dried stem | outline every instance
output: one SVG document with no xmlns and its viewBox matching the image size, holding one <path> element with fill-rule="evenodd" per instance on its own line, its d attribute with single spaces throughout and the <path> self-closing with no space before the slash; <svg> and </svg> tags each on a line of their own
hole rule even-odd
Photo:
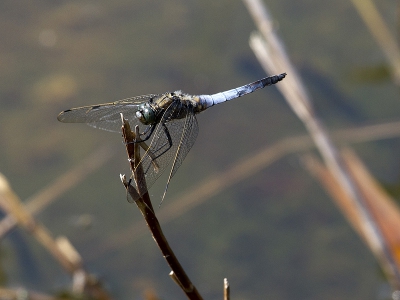
<svg viewBox="0 0 400 300">
<path fill-rule="evenodd" d="M 249 155 L 237 162 L 230 168 L 207 178 L 197 183 L 195 187 L 185 193 L 174 201 L 167 204 L 160 209 L 158 213 L 158 220 L 164 224 L 172 220 L 207 201 L 213 196 L 266 168 L 274 162 L 291 153 L 306 151 L 315 147 L 309 135 L 303 135 L 284 138 L 271 145 L 269 145 Z M 333 138 L 338 142 L 348 144 L 391 138 L 400 136 L 400 122 L 386 123 L 338 130 L 332 133 Z M 145 232 L 145 224 L 140 220 L 130 226 L 114 235 L 109 240 L 104 240 L 101 249 L 91 258 L 100 257 L 107 252 L 127 244 L 141 237 Z"/>
<path fill-rule="evenodd" d="M 127 120 L 125 120 L 121 113 L 122 123 L 122 131 L 131 168 L 138 190 L 128 183 L 123 175 L 121 179 L 127 191 L 135 202 L 141 212 L 154 239 L 171 269 L 173 279 L 181 288 L 189 299 L 202 299 L 199 293 L 188 277 L 169 245 L 162 231 L 161 227 L 155 214 L 152 206 L 148 192 L 145 190 L 145 176 L 140 163 L 140 143 L 137 143 L 135 138 L 139 136 L 137 126 L 135 129 L 136 133 L 133 133 Z M 144 195 L 139 198 L 138 195 Z"/>
<path fill-rule="evenodd" d="M 354 6 L 360 15 L 373 36 L 381 48 L 387 59 L 391 69 L 394 80 L 397 85 L 400 85 L 400 50 L 395 38 L 394 38 L 384 20 L 377 9 L 372 0 L 351 0 Z"/>
<path fill-rule="evenodd" d="M 112 157 L 112 151 L 109 146 L 105 146 L 92 153 L 91 155 L 78 165 L 74 167 L 64 174 L 56 179 L 56 180 L 33 196 L 25 201 L 27 211 L 34 215 L 42 210 L 50 204 L 62 194 L 69 189 L 75 186 L 90 174 L 96 170 Z M 4 237 L 9 231 L 17 225 L 17 221 L 12 214 L 9 214 L 0 221 L 0 238 Z"/>
<path fill-rule="evenodd" d="M 250 44 L 260 63 L 267 73 L 273 74 L 277 72 L 286 71 L 288 74 L 288 78 L 277 86 L 285 97 L 290 106 L 304 124 L 322 156 L 328 168 L 350 198 L 354 203 L 355 207 L 359 210 L 364 230 L 370 237 L 372 250 L 378 258 L 387 275 L 391 278 L 390 282 L 395 284 L 393 288 L 400 289 L 400 273 L 395 263 L 394 257 L 390 251 L 383 235 L 375 220 L 368 209 L 365 199 L 349 173 L 333 143 L 321 121 L 317 117 L 310 100 L 300 79 L 295 72 L 292 75 L 289 71 L 294 69 L 284 50 L 284 46 L 273 29 L 273 23 L 266 8 L 260 0 L 244 0 L 258 27 L 262 35 L 258 34 L 251 35 Z M 289 80 L 292 76 L 294 80 Z"/>
<path fill-rule="evenodd" d="M 230 300 L 230 288 L 229 283 L 226 277 L 224 280 L 224 300 Z"/>
<path fill-rule="evenodd" d="M 400 234 L 397 229 L 400 225 L 400 211 L 395 202 L 380 186 L 360 160 L 350 149 L 345 149 L 347 150 L 342 152 L 345 162 L 366 199 L 368 206 L 378 225 L 381 229 L 389 247 L 395 258 L 397 264 L 400 268 L 400 257 L 398 254 L 398 247 L 400 239 Z M 303 159 L 304 164 L 310 172 L 325 188 L 331 195 L 342 212 L 360 235 L 369 246 L 371 243 L 370 236 L 364 232 L 359 212 L 351 200 L 326 167 L 314 157 L 309 155 Z"/>
<path fill-rule="evenodd" d="M 18 197 L 11 188 L 4 176 L 0 174 L 0 205 L 2 209 L 13 216 L 17 220 L 18 224 L 34 236 L 73 277 L 78 273 L 85 275 L 83 288 L 95 299 L 107 300 L 111 298 L 106 291 L 102 289 L 97 280 L 92 276 L 83 270 L 81 259 L 77 259 L 77 255 L 69 255 L 64 251 L 65 247 L 60 247 L 58 243 L 52 237 L 49 231 L 41 224 L 39 224 L 27 210 Z M 72 245 L 69 245 L 69 254 L 71 253 Z"/>
</svg>

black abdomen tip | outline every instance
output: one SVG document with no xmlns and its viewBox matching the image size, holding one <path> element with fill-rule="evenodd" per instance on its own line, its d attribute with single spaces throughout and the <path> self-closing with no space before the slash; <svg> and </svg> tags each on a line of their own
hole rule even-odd
<svg viewBox="0 0 400 300">
<path fill-rule="evenodd" d="M 264 84 L 267 85 L 275 84 L 280 81 L 284 79 L 287 74 L 286 73 L 282 73 L 278 75 L 275 75 L 268 77 L 262 80 L 266 83 Z"/>
<path fill-rule="evenodd" d="M 278 82 L 285 78 L 287 74 L 285 73 L 284 73 L 277 75 L 273 76 L 273 80 L 274 82 L 272 83 L 276 83 Z"/>
</svg>

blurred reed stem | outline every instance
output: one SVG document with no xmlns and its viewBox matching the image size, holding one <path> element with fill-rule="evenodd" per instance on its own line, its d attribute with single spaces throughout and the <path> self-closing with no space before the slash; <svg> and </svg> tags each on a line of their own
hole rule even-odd
<svg viewBox="0 0 400 300">
<path fill-rule="evenodd" d="M 300 78 L 296 72 L 290 73 L 290 71 L 295 69 L 286 54 L 283 44 L 274 30 L 273 22 L 267 9 L 260 0 L 243 0 L 250 13 L 253 18 L 260 33 L 251 34 L 250 45 L 263 68 L 267 73 L 272 74 L 287 72 L 287 78 L 276 87 L 281 91 L 290 107 L 303 123 L 317 147 L 327 167 L 348 196 L 353 201 L 355 206 L 359 212 L 363 229 L 369 236 L 371 250 L 372 250 L 379 261 L 394 289 L 400 289 L 400 273 L 396 265 L 394 258 L 380 229 L 368 208 L 365 199 L 360 191 L 351 175 L 348 171 L 322 122 L 317 116 L 312 106 L 310 98 L 307 94 Z M 292 76 L 293 80 L 289 80 Z"/>
<path fill-rule="evenodd" d="M 385 55 L 388 61 L 391 70 L 392 76 L 396 85 L 400 85 L 400 50 L 397 42 L 395 37 L 391 33 L 386 24 L 384 20 L 380 14 L 372 0 L 351 0 L 351 1 L 367 27 Z"/>
<path fill-rule="evenodd" d="M 18 197 L 12 189 L 4 176 L 0 173 L 0 207 L 7 213 L 12 215 L 19 225 L 34 236 L 39 243 L 47 250 L 66 271 L 72 275 L 74 280 L 78 277 L 81 279 L 78 285 L 82 288 L 78 291 L 74 291 L 82 295 L 85 290 L 93 299 L 102 300 L 110 300 L 111 298 L 108 294 L 99 284 L 95 277 L 87 273 L 82 266 L 82 260 L 75 250 L 71 251 L 73 248 L 71 244 L 65 238 L 58 241 L 54 240 L 49 230 L 43 225 L 37 222 L 24 206 Z"/>
<path fill-rule="evenodd" d="M 111 146 L 103 146 L 92 153 L 85 159 L 57 178 L 51 183 L 25 201 L 25 207 L 28 212 L 34 215 L 41 211 L 68 190 L 71 189 L 81 182 L 89 175 L 99 168 L 112 157 L 113 154 Z M 0 239 L 4 237 L 7 233 L 17 225 L 17 221 L 12 214 L 7 214 L 0 222 Z"/>
<path fill-rule="evenodd" d="M 162 206 L 158 214 L 158 220 L 164 224 L 173 220 L 207 201 L 217 194 L 264 169 L 281 158 L 289 154 L 313 149 L 314 145 L 309 135 L 288 137 L 266 146 L 236 162 L 229 168 L 216 174 L 210 176 L 197 183 L 195 187 L 189 188 L 189 191 L 185 191 L 177 199 Z M 400 122 L 392 122 L 345 129 L 334 131 L 332 135 L 338 143 L 350 144 L 396 137 L 400 136 Z M 146 230 L 145 226 L 142 221 L 138 221 L 104 241 L 91 259 L 98 259 L 105 253 L 112 251 L 130 243 L 138 239 L 145 234 Z"/>
</svg>

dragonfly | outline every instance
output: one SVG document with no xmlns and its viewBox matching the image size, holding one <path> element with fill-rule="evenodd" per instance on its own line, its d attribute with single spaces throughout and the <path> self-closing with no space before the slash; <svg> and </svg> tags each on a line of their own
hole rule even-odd
<svg viewBox="0 0 400 300">
<path fill-rule="evenodd" d="M 278 75 L 267 77 L 234 89 L 209 95 L 192 95 L 186 94 L 181 91 L 169 92 L 161 94 L 151 94 L 132 97 L 109 103 L 72 108 L 61 112 L 58 116 L 58 121 L 66 123 L 84 123 L 99 129 L 115 132 L 121 132 L 121 113 L 130 124 L 132 128 L 139 126 L 139 134 L 134 143 L 139 143 L 145 151 L 141 158 L 139 163 L 143 169 L 145 175 L 142 182 L 136 182 L 139 191 L 145 191 L 137 196 L 142 196 L 154 183 L 166 169 L 170 170 L 161 203 L 163 201 L 171 179 L 175 174 L 193 145 L 198 135 L 198 126 L 196 115 L 210 107 L 245 95 L 277 83 L 285 78 L 286 72 Z M 128 198 L 129 203 L 138 200 Z"/>
</svg>

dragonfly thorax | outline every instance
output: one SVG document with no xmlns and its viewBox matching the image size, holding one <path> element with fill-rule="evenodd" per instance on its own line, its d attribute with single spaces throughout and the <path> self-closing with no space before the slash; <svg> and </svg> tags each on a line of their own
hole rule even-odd
<svg viewBox="0 0 400 300">
<path fill-rule="evenodd" d="M 162 119 L 167 122 L 174 119 L 181 119 L 186 117 L 189 111 L 192 111 L 193 113 L 197 113 L 196 107 L 198 103 L 192 99 L 193 97 L 189 95 L 185 94 L 184 95 L 181 91 L 177 91 L 173 93 L 166 93 L 154 98 L 147 102 L 140 104 L 135 114 L 137 118 L 142 124 L 147 125 L 154 125 L 160 122 L 161 118 Z"/>
</svg>

